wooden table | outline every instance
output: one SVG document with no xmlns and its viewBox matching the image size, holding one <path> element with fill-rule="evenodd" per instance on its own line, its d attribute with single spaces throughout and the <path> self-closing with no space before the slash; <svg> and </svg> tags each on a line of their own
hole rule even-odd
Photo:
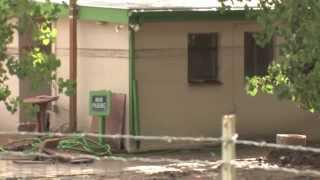
<svg viewBox="0 0 320 180">
<path fill-rule="evenodd" d="M 45 127 L 46 113 L 49 103 L 53 102 L 54 101 L 58 100 L 59 97 L 57 96 L 39 95 L 41 96 L 38 96 L 26 98 L 22 101 L 25 103 L 32 104 L 33 106 L 37 105 L 39 106 L 39 110 L 37 113 L 37 131 L 40 132 L 48 131 L 49 130 Z"/>
</svg>

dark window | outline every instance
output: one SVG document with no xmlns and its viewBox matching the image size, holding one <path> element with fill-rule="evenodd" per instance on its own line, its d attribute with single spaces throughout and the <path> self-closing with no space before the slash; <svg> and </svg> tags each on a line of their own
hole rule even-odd
<svg viewBox="0 0 320 180">
<path fill-rule="evenodd" d="M 217 56 L 218 52 L 218 37 L 217 33 L 206 33 L 202 34 L 189 34 L 188 39 L 188 79 L 189 83 L 198 83 L 213 82 L 217 82 L 218 70 L 218 61 Z"/>
<path fill-rule="evenodd" d="M 261 46 L 257 45 L 254 37 L 254 33 L 250 32 L 245 32 L 244 40 L 245 56 L 244 54 L 245 62 L 245 76 L 247 76 L 251 77 L 256 75 L 258 76 L 262 76 L 267 74 L 268 65 L 272 62 L 273 56 L 273 41 L 272 41 L 264 46 L 265 47 L 259 47 Z"/>
</svg>

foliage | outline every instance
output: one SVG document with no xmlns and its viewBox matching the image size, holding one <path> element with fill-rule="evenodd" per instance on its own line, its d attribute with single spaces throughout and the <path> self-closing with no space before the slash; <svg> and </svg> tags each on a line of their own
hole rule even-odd
<svg viewBox="0 0 320 180">
<path fill-rule="evenodd" d="M 52 26 L 52 22 L 57 20 L 60 10 L 59 6 L 52 3 L 48 0 L 42 3 L 35 2 L 31 0 L 0 0 L 0 81 L 0 102 L 4 102 L 8 110 L 12 112 L 16 111 L 21 101 L 20 97 L 13 97 L 12 92 L 7 83 L 9 79 L 9 77 L 16 76 L 20 79 L 31 79 L 32 88 L 35 89 L 45 85 L 53 85 L 59 87 L 59 91 L 70 95 L 75 85 L 75 83 L 69 80 L 65 80 L 57 77 L 56 70 L 61 66 L 60 61 L 50 50 L 51 46 L 54 41 L 57 34 L 56 30 Z M 15 31 L 19 34 L 26 34 L 30 33 L 32 37 L 32 46 L 20 48 L 20 55 L 17 57 L 8 53 L 8 45 L 12 42 Z"/>
<path fill-rule="evenodd" d="M 320 82 L 320 34 L 318 31 L 320 28 L 320 0 L 315 0 L 258 0 L 258 8 L 253 9 L 246 5 L 247 14 L 252 17 L 256 18 L 257 22 L 262 29 L 262 32 L 257 33 L 255 38 L 258 44 L 262 46 L 269 42 L 273 36 L 283 41 L 279 46 L 279 54 L 268 69 L 268 74 L 263 77 L 256 76 L 248 79 L 247 92 L 251 95 L 255 95 L 260 91 L 265 93 L 274 94 L 281 98 L 288 99 L 298 103 L 300 107 L 310 110 L 311 112 L 320 111 L 320 90 L 319 86 Z M 236 0 L 246 4 L 251 3 L 251 0 Z M 224 5 L 226 0 L 221 0 Z M 224 10 L 229 7 L 225 5 Z"/>
</svg>

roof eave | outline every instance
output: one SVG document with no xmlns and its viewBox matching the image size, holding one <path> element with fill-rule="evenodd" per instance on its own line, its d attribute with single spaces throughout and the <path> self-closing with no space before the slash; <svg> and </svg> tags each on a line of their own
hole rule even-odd
<svg viewBox="0 0 320 180">
<path fill-rule="evenodd" d="M 252 17 L 251 19 L 245 14 L 247 14 L 245 10 L 241 9 L 237 10 L 230 10 L 222 12 L 218 10 L 182 10 L 176 11 L 178 10 L 154 11 L 149 11 L 131 10 L 130 22 L 140 23 L 139 24 L 147 22 L 165 22 L 172 21 L 170 22 L 187 21 L 208 21 L 215 20 L 213 21 L 222 20 L 252 20 Z"/>
<path fill-rule="evenodd" d="M 223 13 L 216 9 L 167 9 L 129 9 L 115 8 L 93 7 L 79 6 L 79 20 L 87 20 L 126 24 L 133 23 L 137 23 L 141 24 L 147 22 L 159 22 L 172 21 L 176 22 L 181 21 L 199 21 L 222 20 L 249 20 L 244 9 L 236 9 L 230 10 L 223 12 Z M 61 5 L 62 9 L 61 16 L 68 16 L 68 7 Z"/>
</svg>

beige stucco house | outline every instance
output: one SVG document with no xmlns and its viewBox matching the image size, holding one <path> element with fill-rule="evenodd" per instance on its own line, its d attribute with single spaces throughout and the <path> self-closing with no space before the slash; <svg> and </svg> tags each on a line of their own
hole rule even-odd
<svg viewBox="0 0 320 180">
<path fill-rule="evenodd" d="M 78 116 L 79 130 L 90 131 L 90 118 L 88 110 L 88 98 L 90 90 L 107 89 L 127 95 L 126 114 L 126 133 L 138 135 L 203 136 L 221 136 L 221 118 L 224 114 L 237 113 L 237 133 L 244 138 L 255 138 L 274 137 L 276 133 L 306 133 L 312 141 L 320 139 L 318 128 L 320 124 L 316 114 L 312 114 L 299 109 L 295 104 L 285 101 L 280 101 L 276 97 L 261 94 L 256 97 L 248 96 L 245 91 L 245 79 L 246 75 L 263 74 L 266 65 L 272 57 L 276 57 L 277 52 L 276 48 L 280 41 L 275 38 L 273 44 L 264 49 L 256 47 L 250 36 L 250 32 L 255 32 L 259 30 L 255 22 L 246 18 L 241 4 L 234 5 L 232 11 L 222 14 L 216 10 L 220 3 L 210 0 L 203 1 L 191 0 L 133 1 L 125 0 L 101 0 L 97 1 L 79 0 L 78 43 Z M 58 31 L 58 37 L 53 49 L 62 62 L 62 66 L 59 71 L 59 76 L 68 77 L 69 72 L 69 29 L 67 17 L 62 17 L 55 25 Z M 53 121 L 58 123 L 68 121 L 69 98 L 62 96 L 56 104 L 58 111 L 51 112 Z M 15 129 L 18 117 L 6 114 L 1 106 L 1 119 L 14 118 L 10 123 L 4 120 L 1 129 Z M 142 142 L 140 147 L 145 149 L 171 146 L 174 144 Z"/>
</svg>

